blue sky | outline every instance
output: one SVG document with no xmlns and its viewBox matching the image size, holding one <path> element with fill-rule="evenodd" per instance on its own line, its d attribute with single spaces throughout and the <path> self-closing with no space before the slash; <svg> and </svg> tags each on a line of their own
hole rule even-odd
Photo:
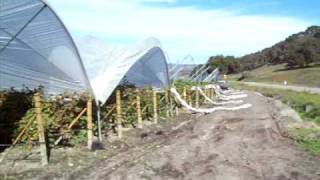
<svg viewBox="0 0 320 180">
<path fill-rule="evenodd" d="M 303 31 L 309 26 L 314 25 L 320 25 L 320 0 L 271 0 L 267 1 L 251 0 L 66 0 L 47 0 L 55 9 L 75 38 L 89 35 L 100 39 L 110 46 L 120 47 L 124 47 L 149 37 L 155 37 L 159 39 L 170 57 L 170 61 L 175 62 L 190 54 L 195 58 L 196 63 L 203 63 L 212 55 L 222 54 L 240 56 L 257 51 L 270 46 L 284 39 L 291 34 Z"/>
<path fill-rule="evenodd" d="M 144 4 L 152 6 L 176 7 L 187 6 L 196 7 L 200 9 L 208 10 L 213 9 L 224 9 L 237 12 L 240 14 L 263 15 L 267 15 L 274 16 L 276 15 L 289 16 L 300 18 L 314 19 L 319 21 L 320 13 L 320 1 L 318 0 L 268 0 L 264 1 L 258 0 L 171 0 L 165 1 L 158 0 L 160 1 L 152 1 Z"/>
</svg>

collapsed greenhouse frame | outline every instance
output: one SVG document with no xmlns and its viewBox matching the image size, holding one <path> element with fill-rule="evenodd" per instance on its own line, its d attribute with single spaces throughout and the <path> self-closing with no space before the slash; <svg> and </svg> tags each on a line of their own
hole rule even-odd
<svg viewBox="0 0 320 180">
<path fill-rule="evenodd" d="M 39 87 L 45 96 L 57 95 L 62 94 L 66 91 L 71 92 L 87 92 L 91 93 L 91 86 L 77 48 L 65 26 L 56 14 L 46 2 L 38 0 L 15 1 L 3 0 L 0 5 L 1 10 L 0 17 L 1 22 L 0 45 L 0 57 L 1 64 L 0 73 L 1 77 L 0 82 L 0 89 L 10 92 L 27 91 L 27 92 L 38 91 Z M 153 39 L 149 39 L 143 43 L 130 49 L 126 50 L 120 61 L 118 56 L 114 67 L 122 68 L 122 71 L 116 70 L 116 74 L 112 88 L 108 83 L 106 83 L 109 90 L 104 98 L 100 100 L 105 102 L 114 90 L 123 79 L 126 74 L 133 83 L 135 80 L 133 74 L 143 76 L 143 72 L 140 75 L 137 70 L 144 71 L 148 70 L 143 83 L 137 86 L 142 86 L 151 85 L 159 88 L 164 87 L 169 85 L 168 71 L 166 57 L 157 40 Z M 38 93 L 35 97 L 36 113 L 41 114 L 37 109 L 40 108 L 41 101 Z M 83 109 L 75 120 L 86 112 L 92 116 L 92 107 L 88 107 Z M 159 62 L 163 68 L 150 68 L 151 64 Z M 29 121 L 22 132 L 30 125 Z M 150 82 L 155 79 L 159 80 L 156 83 Z M 109 76 L 103 76 L 105 81 Z M 13 143 L 16 143 L 21 133 Z M 107 69 L 103 74 L 109 73 Z M 156 73 L 159 69 L 163 72 Z M 67 64 L 64 59 L 68 59 Z M 149 63 L 149 68 L 145 65 Z M 92 105 L 88 100 L 88 104 Z"/>
<path fill-rule="evenodd" d="M 49 126 L 44 115 L 43 109 L 48 110 L 48 104 L 55 105 L 61 102 L 83 101 L 71 115 L 67 117 L 68 121 L 62 118 L 63 126 L 57 122 L 53 126 L 59 126 L 55 130 L 58 135 L 54 141 L 54 146 L 59 144 L 63 139 L 65 133 L 70 133 L 75 125 L 86 115 L 86 127 L 82 126 L 88 137 L 88 148 L 92 149 L 94 128 L 93 118 L 96 111 L 97 113 L 99 136 L 101 136 L 99 102 L 103 104 L 114 94 L 115 104 L 104 116 L 107 117 L 116 111 L 115 117 L 117 132 L 120 138 L 123 122 L 121 104 L 123 100 L 118 85 L 133 85 L 132 89 L 140 91 L 130 95 L 137 99 L 127 99 L 126 105 L 136 111 L 138 127 L 142 127 L 142 119 L 143 113 L 152 118 L 153 122 L 157 123 L 163 108 L 166 113 L 166 118 L 174 116 L 172 112 L 175 107 L 178 112 L 180 107 L 185 108 L 186 100 L 189 108 L 194 102 L 197 106 L 188 110 L 199 111 L 199 105 L 208 100 L 200 95 L 198 90 L 190 87 L 180 87 L 180 92 L 184 94 L 183 99 L 170 88 L 170 82 L 168 70 L 167 57 L 161 46 L 159 41 L 153 38 L 148 39 L 117 53 L 103 57 L 105 61 L 103 66 L 90 70 L 82 60 L 78 50 L 71 36 L 58 16 L 46 2 L 41 0 L 2 0 L 0 6 L 0 22 L 6 22 L 0 24 L 0 88 L 10 92 L 23 91 L 41 93 L 35 93 L 31 108 L 24 113 L 31 117 L 23 119 L 25 124 L 20 127 L 18 136 L 13 141 L 12 147 L 18 143 L 29 127 L 37 124 L 42 160 L 42 164 L 48 164 L 48 158 L 45 131 Z M 172 91 L 175 96 L 174 98 L 180 100 L 179 104 L 172 105 L 171 95 Z M 213 88 L 201 95 L 206 97 L 205 93 L 213 99 Z M 49 118 L 58 119 L 53 109 L 49 108 L 51 112 Z M 41 99 L 42 95 L 48 97 L 54 97 L 52 101 Z M 97 71 L 98 73 L 92 76 L 87 74 L 88 71 Z M 72 93 L 69 97 L 60 96 L 66 92 Z M 86 97 L 82 100 L 81 93 L 85 93 Z M 96 101 L 96 108 L 92 102 L 93 97 Z M 79 93 L 75 99 L 74 93 Z M 37 90 L 42 85 L 41 91 Z M 63 111 L 62 116 L 67 113 Z M 145 90 L 145 94 L 140 93 Z M 151 102 L 151 107 L 147 104 Z"/>
<path fill-rule="evenodd" d="M 88 60 L 84 59 L 84 62 L 86 69 L 89 73 L 89 77 L 96 100 L 104 104 L 119 84 L 129 84 L 138 88 L 151 86 L 154 88 L 164 89 L 169 88 L 170 84 L 167 61 L 167 57 L 162 48 L 159 40 L 153 38 L 149 38 L 124 49 L 112 51 L 100 58 L 95 58 L 95 60 Z M 84 51 L 80 53 L 83 57 L 87 57 Z M 95 66 L 90 66 L 89 62 L 92 64 L 98 64 Z M 99 61 L 104 63 L 97 63 L 94 61 Z"/>
</svg>

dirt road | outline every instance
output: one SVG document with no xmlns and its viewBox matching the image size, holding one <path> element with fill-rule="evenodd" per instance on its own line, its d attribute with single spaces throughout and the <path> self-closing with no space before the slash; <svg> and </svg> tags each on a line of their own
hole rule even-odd
<svg viewBox="0 0 320 180">
<path fill-rule="evenodd" d="M 122 142 L 115 141 L 106 143 L 107 150 L 97 151 L 95 156 L 90 153 L 91 157 L 77 154 L 74 159 L 64 159 L 74 163 L 72 167 L 64 166 L 57 168 L 52 166 L 27 174 L 20 174 L 20 178 L 33 179 L 90 179 L 94 180 L 103 179 L 130 179 L 134 180 L 141 179 L 159 180 L 182 179 L 194 179 L 199 180 L 203 179 L 218 180 L 253 180 L 257 179 L 272 180 L 320 180 L 320 157 L 313 156 L 294 144 L 292 140 L 287 138 L 286 125 L 293 120 L 288 117 L 281 116 L 279 111 L 274 105 L 274 101 L 255 93 L 249 93 L 249 97 L 244 100 L 254 105 L 252 108 L 233 112 L 222 112 L 204 115 L 195 114 L 191 115 L 183 115 L 176 121 L 156 127 L 130 131 L 126 133 Z M 104 156 L 98 155 L 116 147 L 114 152 Z M 76 165 L 79 160 L 85 161 L 84 166 Z"/>
<path fill-rule="evenodd" d="M 241 82 L 239 83 L 245 84 L 250 86 L 263 87 L 279 89 L 285 89 L 300 92 L 308 92 L 314 94 L 320 94 L 320 88 L 312 87 L 299 86 L 291 85 L 284 85 L 276 84 L 266 83 L 248 82 Z"/>
</svg>

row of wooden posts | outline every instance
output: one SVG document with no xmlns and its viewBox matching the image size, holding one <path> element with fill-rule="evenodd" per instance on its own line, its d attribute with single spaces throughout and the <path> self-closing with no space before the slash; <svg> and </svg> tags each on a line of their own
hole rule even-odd
<svg viewBox="0 0 320 180">
<path fill-rule="evenodd" d="M 121 92 L 122 91 L 118 90 L 116 92 L 116 114 L 117 129 L 118 137 L 121 138 L 122 138 L 122 123 L 123 119 L 122 114 L 121 95 Z M 136 106 L 137 120 L 137 126 L 138 128 L 142 128 L 143 126 L 142 113 L 144 110 L 141 109 L 141 96 L 139 92 L 136 95 L 136 100 L 133 104 L 137 105 Z M 159 117 L 158 112 L 158 104 L 157 93 L 154 89 L 152 92 L 153 117 L 153 121 L 156 125 L 158 122 Z M 170 117 L 172 108 L 172 102 L 170 96 L 170 92 L 165 90 L 166 115 L 168 117 Z M 108 115 L 110 114 L 109 112 Z"/>
<path fill-rule="evenodd" d="M 41 107 L 41 97 L 39 93 L 36 93 L 34 96 L 36 117 L 40 148 L 41 159 L 42 165 L 46 165 L 49 161 L 48 154 L 48 145 L 45 136 L 45 129 L 43 117 Z M 92 98 L 90 95 L 87 102 L 87 107 L 82 110 L 76 118 L 72 121 L 68 127 L 69 131 L 73 126 L 84 114 L 86 111 L 87 119 L 87 148 L 91 150 L 93 143 L 93 109 Z M 123 120 L 121 100 L 121 91 L 117 89 L 116 94 L 116 119 L 117 133 L 119 138 L 123 138 L 122 124 Z M 166 105 L 166 116 L 168 117 L 173 116 L 173 110 L 175 110 L 177 116 L 179 113 L 179 109 L 177 106 L 173 107 L 173 103 L 170 92 L 170 91 L 166 89 L 164 98 Z M 143 125 L 141 103 L 141 94 L 137 92 L 135 106 L 136 104 L 137 122 L 137 127 L 142 129 Z M 158 123 L 159 116 L 158 113 L 158 106 L 157 91 L 153 89 L 152 92 L 153 118 L 154 124 Z M 187 87 L 183 87 L 182 95 L 184 100 L 192 106 L 193 102 L 193 91 L 187 89 Z M 200 105 L 200 100 L 199 91 L 195 90 L 195 106 L 197 109 Z M 211 89 L 205 89 L 204 93 L 209 97 L 212 98 L 214 97 L 214 91 Z M 57 145 L 61 141 L 62 137 L 61 135 L 54 144 Z M 15 141 L 16 143 L 23 133 L 21 133 Z M 107 116 L 111 114 L 113 109 L 107 113 Z"/>
</svg>

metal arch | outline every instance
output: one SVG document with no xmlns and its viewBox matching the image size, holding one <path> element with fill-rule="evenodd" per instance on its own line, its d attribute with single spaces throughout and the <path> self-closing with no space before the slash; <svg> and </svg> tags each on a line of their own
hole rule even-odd
<svg viewBox="0 0 320 180">
<path fill-rule="evenodd" d="M 206 66 L 206 64 L 203 64 L 196 72 L 192 74 L 190 78 L 192 79 L 196 77 Z"/>
<path fill-rule="evenodd" d="M 68 36 L 71 43 L 75 50 L 76 54 L 77 58 L 78 57 L 81 68 L 84 74 L 87 87 L 89 87 L 88 91 L 89 89 L 90 94 L 94 96 L 93 90 L 89 81 L 89 79 L 83 64 L 81 56 L 75 42 L 74 41 L 70 33 L 66 27 L 66 26 L 63 22 L 59 16 L 49 3 L 48 4 L 47 0 L 38 0 L 41 1 L 44 5 L 48 6 L 47 7 L 53 14 L 57 19 L 58 21 L 62 26 L 67 35 Z M 99 105 L 98 101 L 96 99 L 96 105 Z"/>
<path fill-rule="evenodd" d="M 200 79 L 202 75 L 206 72 L 207 72 L 207 70 L 211 67 L 208 67 L 202 71 L 200 71 L 202 72 L 198 74 L 193 80 L 193 81 L 197 81 L 195 82 L 199 81 L 199 77 Z"/>
</svg>

